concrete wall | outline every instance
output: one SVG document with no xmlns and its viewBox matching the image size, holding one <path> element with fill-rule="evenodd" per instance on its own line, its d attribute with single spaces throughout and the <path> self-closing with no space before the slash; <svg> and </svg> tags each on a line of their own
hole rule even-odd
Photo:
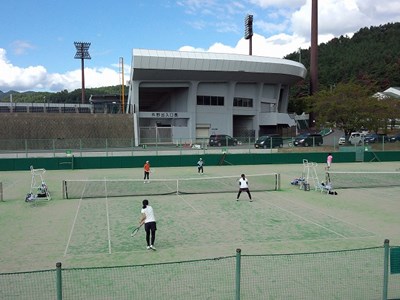
<svg viewBox="0 0 400 300">
<path fill-rule="evenodd" d="M 142 168 L 145 160 L 150 160 L 153 167 L 171 167 L 194 166 L 198 159 L 198 155 L 172 155 L 168 156 L 132 156 L 110 157 L 73 157 L 33 158 L 0 159 L 0 171 L 6 171 L 29 170 L 30 165 L 39 166 L 48 170 L 81 169 L 134 168 Z M 203 160 L 207 161 L 207 166 L 220 165 L 222 157 L 230 164 L 236 165 L 275 164 L 299 164 L 304 159 L 322 164 L 326 162 L 326 153 L 320 153 L 278 153 L 266 155 L 264 154 L 230 154 L 223 157 L 222 154 L 216 154 L 202 155 Z M 366 152 L 364 158 L 364 162 L 377 161 L 399 161 L 400 155 L 400 151 L 391 151 L 383 152 Z M 339 152 L 335 154 L 335 163 L 356 162 L 355 152 Z"/>
<path fill-rule="evenodd" d="M 0 139 L 78 139 L 115 138 L 123 138 L 130 139 L 134 137 L 132 115 L 120 114 L 85 114 L 31 113 L 13 113 L 9 114 L 0 114 Z"/>
</svg>

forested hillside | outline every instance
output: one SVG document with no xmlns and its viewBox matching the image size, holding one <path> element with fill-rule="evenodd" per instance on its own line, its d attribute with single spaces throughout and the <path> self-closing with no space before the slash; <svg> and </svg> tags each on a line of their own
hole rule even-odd
<svg viewBox="0 0 400 300">
<path fill-rule="evenodd" d="M 64 90 L 56 93 L 46 92 L 34 92 L 30 91 L 21 93 L 14 91 L 10 91 L 6 93 L 0 91 L 0 102 L 6 102 L 10 101 L 10 94 L 12 94 L 12 98 L 13 102 L 24 102 L 33 103 L 37 102 L 44 103 L 42 102 L 53 103 L 81 103 L 81 89 L 78 89 L 71 92 Z M 110 87 L 88 88 L 85 89 L 85 93 L 86 103 L 88 103 L 89 95 L 120 95 L 121 93 L 122 86 L 108 86 Z M 125 85 L 125 92 L 126 94 L 129 88 Z"/>
<path fill-rule="evenodd" d="M 377 92 L 382 91 L 391 86 L 400 86 L 400 23 L 390 23 L 376 27 L 363 28 L 354 34 L 352 38 L 344 36 L 333 39 L 327 43 L 320 44 L 318 51 L 318 64 L 319 90 L 332 89 L 339 83 L 355 82 L 359 84 L 366 85 Z M 13 93 L 13 102 L 40 102 L 69 103 L 81 103 L 81 88 L 70 92 L 66 90 L 55 93 L 43 92 L 30 92 L 20 93 L 12 91 L 6 93 L 0 92 L 0 101 L 9 101 L 9 94 Z M 301 98 L 309 94 L 309 72 L 307 78 L 292 88 L 289 111 L 301 113 L 304 108 Z M 121 90 L 120 86 L 105 87 L 86 89 L 86 95 L 87 101 L 91 94 L 98 94 L 119 95 Z M 310 49 L 301 49 L 301 58 L 299 52 L 289 54 L 284 58 L 296 61 L 301 61 L 309 71 L 310 62 Z M 126 86 L 125 91 L 129 91 Z"/>
<path fill-rule="evenodd" d="M 318 70 L 319 90 L 332 89 L 339 83 L 343 83 L 354 82 L 358 84 L 365 85 L 377 92 L 382 91 L 392 86 L 400 86 L 400 23 L 391 23 L 377 27 L 363 28 L 354 34 L 352 38 L 343 36 L 333 39 L 327 43 L 320 44 L 318 50 Z M 292 89 L 290 111 L 302 112 L 301 106 L 303 102 L 298 100 L 309 94 L 309 72 L 306 79 L 299 83 Z M 301 49 L 301 59 L 298 52 L 289 54 L 284 58 L 296 61 L 301 61 L 309 71 L 310 66 L 310 49 Z"/>
</svg>

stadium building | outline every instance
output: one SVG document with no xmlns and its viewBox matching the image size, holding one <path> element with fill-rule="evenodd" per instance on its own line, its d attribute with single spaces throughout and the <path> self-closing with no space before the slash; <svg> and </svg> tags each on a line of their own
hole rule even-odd
<svg viewBox="0 0 400 300">
<path fill-rule="evenodd" d="M 134 49 L 133 52 L 128 99 L 128 112 L 133 114 L 135 145 L 155 142 L 160 143 L 193 143 L 206 139 L 213 134 L 226 134 L 239 138 L 254 138 L 267 133 L 282 133 L 285 128 L 295 126 L 296 122 L 287 113 L 290 86 L 306 77 L 306 68 L 300 63 L 283 59 L 245 55 L 198 52 L 163 51 L 156 50 Z"/>
</svg>

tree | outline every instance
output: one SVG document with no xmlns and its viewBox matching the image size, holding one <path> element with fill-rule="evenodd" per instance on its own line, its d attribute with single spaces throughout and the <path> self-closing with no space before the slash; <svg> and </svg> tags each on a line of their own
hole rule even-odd
<svg viewBox="0 0 400 300">
<path fill-rule="evenodd" d="M 307 98 L 308 109 L 315 113 L 318 127 L 335 127 L 344 131 L 347 137 L 352 131 L 356 131 L 362 128 L 367 128 L 376 132 L 380 129 L 386 130 L 389 119 L 396 119 L 400 118 L 397 101 L 397 109 L 393 109 L 393 100 L 381 99 L 374 97 L 372 89 L 367 86 L 351 83 L 340 83 L 334 89 L 328 90 L 323 90 Z"/>
</svg>

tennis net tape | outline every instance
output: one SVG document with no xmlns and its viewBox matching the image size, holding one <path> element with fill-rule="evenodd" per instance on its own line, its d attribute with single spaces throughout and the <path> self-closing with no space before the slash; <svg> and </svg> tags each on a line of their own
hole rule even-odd
<svg viewBox="0 0 400 300">
<path fill-rule="evenodd" d="M 331 182 L 333 187 L 336 189 L 339 188 L 355 188 L 360 187 L 364 188 L 373 187 L 381 187 L 400 186 L 400 172 L 394 172 L 390 171 L 386 172 L 372 172 L 374 171 L 360 172 L 356 171 L 352 172 L 336 172 L 330 171 L 326 173 L 326 180 Z"/>
<path fill-rule="evenodd" d="M 143 180 L 131 179 L 107 179 L 107 178 L 95 180 L 63 180 L 63 199 L 84 198 L 97 198 L 106 197 L 156 195 L 179 194 L 195 194 L 220 193 L 237 191 L 239 187 L 238 182 L 239 176 L 223 176 L 219 177 L 184 178 L 176 179 L 153 179 L 147 184 Z M 249 189 L 252 191 L 271 191 L 280 189 L 280 174 L 276 173 L 245 175 L 249 182 Z"/>
</svg>

